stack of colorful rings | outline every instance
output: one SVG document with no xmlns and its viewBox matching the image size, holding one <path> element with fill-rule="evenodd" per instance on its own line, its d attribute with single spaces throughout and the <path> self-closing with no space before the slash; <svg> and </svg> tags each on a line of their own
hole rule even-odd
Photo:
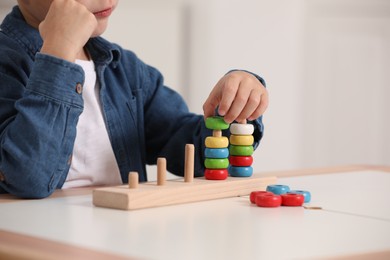
<svg viewBox="0 0 390 260">
<path fill-rule="evenodd" d="M 205 144 L 205 169 L 205 178 L 209 180 L 224 180 L 228 177 L 228 173 L 229 159 L 228 161 L 229 152 L 228 148 L 229 142 L 228 138 L 222 135 L 222 130 L 228 129 L 229 125 L 224 121 L 222 117 L 210 117 L 206 119 L 206 127 L 213 130 L 213 136 L 206 137 Z"/>
<path fill-rule="evenodd" d="M 230 127 L 231 137 L 230 135 L 229 162 L 230 162 L 229 171 L 230 176 L 235 177 L 248 177 L 252 176 L 253 172 L 253 168 L 251 166 L 253 162 L 253 158 L 252 155 L 254 151 L 253 145 L 254 139 L 253 135 L 254 130 L 254 126 L 251 124 L 243 124 L 233 123 Z"/>
</svg>

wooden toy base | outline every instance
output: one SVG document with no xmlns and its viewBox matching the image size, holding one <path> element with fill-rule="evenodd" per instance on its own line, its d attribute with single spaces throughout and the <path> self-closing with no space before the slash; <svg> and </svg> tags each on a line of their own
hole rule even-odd
<svg viewBox="0 0 390 260">
<path fill-rule="evenodd" d="M 277 177 L 252 177 L 248 178 L 228 177 L 228 179 L 220 181 L 207 180 L 203 178 L 196 178 L 191 182 L 184 182 L 183 179 L 167 180 L 163 186 L 157 186 L 156 182 L 152 182 L 140 183 L 138 188 L 131 189 L 126 185 L 100 188 L 93 190 L 93 204 L 96 206 L 116 209 L 129 210 L 162 206 L 186 203 L 231 197 L 249 195 L 251 191 L 260 190 L 265 190 L 268 185 L 276 183 Z"/>
</svg>

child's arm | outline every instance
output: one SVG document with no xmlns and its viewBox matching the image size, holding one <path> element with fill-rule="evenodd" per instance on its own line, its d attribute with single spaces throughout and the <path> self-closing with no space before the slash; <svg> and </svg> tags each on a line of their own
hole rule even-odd
<svg viewBox="0 0 390 260">
<path fill-rule="evenodd" d="M 235 121 L 240 122 L 244 120 L 255 120 L 263 114 L 267 108 L 268 104 L 268 93 L 266 89 L 258 79 L 253 75 L 244 71 L 232 71 L 221 78 L 212 91 L 203 106 L 204 114 L 205 118 L 213 116 L 217 107 L 218 107 L 218 113 L 222 116 L 224 116 L 224 120 L 228 123 Z"/>
<path fill-rule="evenodd" d="M 70 1 L 66 0 L 58 0 L 53 1 L 47 14 L 44 21 L 39 24 L 39 30 L 43 40 L 43 45 L 40 52 L 46 54 L 58 57 L 71 62 L 74 62 L 76 58 L 82 55 L 84 45 L 92 35 L 97 25 L 97 21 L 94 15 L 83 5 L 74 0 Z"/>
<path fill-rule="evenodd" d="M 54 0 L 46 18 L 40 25 L 39 29 L 44 41 L 40 53 L 36 54 L 33 60 L 29 59 L 24 49 L 7 38 L 2 38 L 5 47 L 14 45 L 12 49 L 2 48 L 3 58 L 0 63 L 0 139 L 1 145 L 0 154 L 0 192 L 5 191 L 21 197 L 32 198 L 40 198 L 48 196 L 57 188 L 59 183 L 63 182 L 69 167 L 73 144 L 76 133 L 76 125 L 83 108 L 83 101 L 81 95 L 76 91 L 77 85 L 84 82 L 84 73 L 78 65 L 72 63 L 83 49 L 84 44 L 88 40 L 96 26 L 96 18 L 86 8 L 75 1 Z"/>
</svg>

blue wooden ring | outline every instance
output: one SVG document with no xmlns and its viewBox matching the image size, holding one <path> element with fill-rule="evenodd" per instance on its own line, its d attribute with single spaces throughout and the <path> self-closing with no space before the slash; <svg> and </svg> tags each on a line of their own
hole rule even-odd
<svg viewBox="0 0 390 260">
<path fill-rule="evenodd" d="M 277 195 L 285 194 L 286 193 L 290 191 L 290 190 L 289 186 L 285 185 L 268 185 L 266 191 L 269 191 Z"/>
<path fill-rule="evenodd" d="M 205 157 L 208 158 L 227 158 L 229 155 L 229 149 L 227 148 L 205 148 Z"/>
<path fill-rule="evenodd" d="M 228 170 L 231 177 L 248 177 L 252 176 L 253 172 L 253 168 L 251 166 L 247 167 L 231 166 L 229 166 Z"/>
<path fill-rule="evenodd" d="M 289 193 L 300 194 L 304 196 L 304 203 L 309 203 L 311 200 L 311 193 L 309 191 L 299 190 L 292 190 L 287 193 Z"/>
</svg>

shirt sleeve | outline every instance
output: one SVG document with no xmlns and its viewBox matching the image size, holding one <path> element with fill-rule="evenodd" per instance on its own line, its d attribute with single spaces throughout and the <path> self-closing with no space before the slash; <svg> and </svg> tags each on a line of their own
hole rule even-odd
<svg viewBox="0 0 390 260">
<path fill-rule="evenodd" d="M 47 55 L 37 53 L 33 61 L 15 53 L 11 53 L 1 61 L 0 68 L 0 139 L 1 144 L 0 155 L 0 173 L 2 177 L 0 181 L 0 189 L 23 198 L 41 198 L 49 196 L 66 177 L 69 166 L 68 161 L 70 157 L 76 133 L 76 125 L 83 108 L 83 101 L 81 96 L 84 73 L 78 65 Z"/>
</svg>

